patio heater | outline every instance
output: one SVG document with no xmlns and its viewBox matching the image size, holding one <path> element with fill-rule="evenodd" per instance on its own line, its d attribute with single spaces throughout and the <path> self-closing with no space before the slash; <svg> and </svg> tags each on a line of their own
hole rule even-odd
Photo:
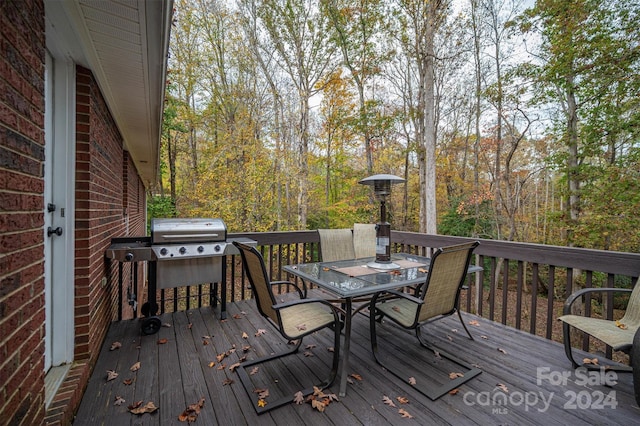
<svg viewBox="0 0 640 426">
<path fill-rule="evenodd" d="M 387 270 L 398 269 L 399 265 L 391 262 L 390 239 L 391 225 L 387 222 L 386 201 L 386 197 L 391 194 L 391 185 L 394 184 L 405 182 L 405 179 L 389 174 L 378 174 L 366 178 L 359 181 L 360 184 L 373 186 L 374 193 L 380 202 L 380 221 L 376 225 L 376 257 L 375 261 L 369 262 L 367 266 L 378 269 Z"/>
</svg>

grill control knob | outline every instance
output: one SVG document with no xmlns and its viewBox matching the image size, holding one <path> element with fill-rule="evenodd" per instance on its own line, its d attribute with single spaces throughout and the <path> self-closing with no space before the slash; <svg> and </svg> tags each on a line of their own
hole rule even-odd
<svg viewBox="0 0 640 426">
<path fill-rule="evenodd" d="M 221 250 L 221 246 L 219 245 L 215 245 L 214 248 L 215 251 L 218 252 Z"/>
<path fill-rule="evenodd" d="M 186 250 L 186 248 L 185 247 L 181 247 L 179 250 L 180 254 L 185 254 Z"/>
<path fill-rule="evenodd" d="M 166 255 L 168 252 L 167 248 L 161 248 L 160 253 L 162 255 Z"/>
<path fill-rule="evenodd" d="M 201 253 L 204 251 L 204 247 L 203 246 L 199 246 L 197 249 L 198 252 Z"/>
<path fill-rule="evenodd" d="M 128 262 L 132 261 L 134 258 L 134 254 L 130 252 L 127 252 L 124 257 L 124 260 Z"/>
</svg>

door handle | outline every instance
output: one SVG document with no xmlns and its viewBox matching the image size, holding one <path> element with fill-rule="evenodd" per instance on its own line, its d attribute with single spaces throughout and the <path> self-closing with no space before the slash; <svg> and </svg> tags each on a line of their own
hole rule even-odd
<svg viewBox="0 0 640 426">
<path fill-rule="evenodd" d="M 58 227 L 54 229 L 52 227 L 48 227 L 47 232 L 47 236 L 50 237 L 54 234 L 58 235 L 56 236 L 61 236 L 63 232 L 62 228 L 60 227 Z"/>
</svg>

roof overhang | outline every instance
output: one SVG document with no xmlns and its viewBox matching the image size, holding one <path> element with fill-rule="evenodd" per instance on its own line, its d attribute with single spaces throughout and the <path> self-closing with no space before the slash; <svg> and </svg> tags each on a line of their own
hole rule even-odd
<svg viewBox="0 0 640 426">
<path fill-rule="evenodd" d="M 145 185 L 149 187 L 156 182 L 158 175 L 161 130 L 171 24 L 172 20 L 173 0 L 45 0 L 47 28 L 55 28 L 55 37 L 64 37 L 64 43 L 72 60 L 76 63 L 91 70 L 97 81 L 112 115 L 123 137 L 123 148 L 129 152 Z"/>
</svg>

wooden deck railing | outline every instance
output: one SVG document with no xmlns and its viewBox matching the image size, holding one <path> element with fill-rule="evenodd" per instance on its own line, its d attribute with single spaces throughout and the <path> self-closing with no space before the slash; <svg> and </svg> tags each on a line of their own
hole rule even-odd
<svg viewBox="0 0 640 426">
<path fill-rule="evenodd" d="M 562 332 L 557 318 L 562 312 L 562 305 L 567 296 L 580 287 L 623 287 L 630 288 L 640 274 L 640 254 L 479 239 L 480 244 L 475 251 L 475 264 L 484 267 L 483 272 L 470 276 L 468 285 L 461 298 L 461 308 L 466 311 L 549 339 L 559 340 Z M 257 241 L 259 250 L 263 253 L 272 279 L 288 279 L 282 271 L 283 265 L 319 260 L 319 238 L 316 231 L 296 231 L 289 232 L 245 233 L 229 234 L 228 237 L 247 237 Z M 209 284 L 158 291 L 157 299 L 161 312 L 189 309 L 214 303 L 216 286 Z M 392 231 L 392 251 L 407 252 L 429 256 L 436 248 L 471 240 L 467 238 Z M 227 284 L 227 301 L 233 302 L 251 297 L 241 266 L 239 256 L 227 256 L 224 276 Z M 616 306 L 624 306 L 625 301 L 610 297 L 603 300 L 587 300 L 584 305 L 585 314 L 611 319 L 617 318 Z M 588 351 L 590 343 L 585 337 L 581 348 Z M 611 358 L 611 349 L 606 347 L 606 356 Z"/>
</svg>

